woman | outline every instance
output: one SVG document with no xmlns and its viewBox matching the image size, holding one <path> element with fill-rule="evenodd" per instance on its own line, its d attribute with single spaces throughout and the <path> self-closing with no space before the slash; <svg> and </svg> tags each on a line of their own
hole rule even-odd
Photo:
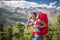
<svg viewBox="0 0 60 40">
<path fill-rule="evenodd" d="M 34 11 L 29 18 L 28 21 L 29 22 L 25 25 L 28 27 L 33 26 L 34 30 L 32 34 L 33 40 L 41 40 L 41 32 L 40 34 L 41 28 L 46 26 L 46 24 L 39 19 L 35 18 L 37 17 L 37 15 Z M 33 19 L 32 20 L 32 21 L 29 20 Z"/>
</svg>

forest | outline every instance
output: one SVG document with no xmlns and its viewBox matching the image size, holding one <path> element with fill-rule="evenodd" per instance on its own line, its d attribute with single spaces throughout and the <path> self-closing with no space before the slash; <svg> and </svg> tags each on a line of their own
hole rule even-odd
<svg viewBox="0 0 60 40">
<path fill-rule="evenodd" d="M 31 34 L 33 30 L 33 29 L 34 28 L 30 27 L 27 29 L 24 24 L 20 23 L 21 22 L 16 22 L 16 23 L 12 25 L 8 25 L 8 23 L 6 26 L 2 25 L 4 24 L 0 22 L 0 40 L 32 40 L 32 38 Z M 60 40 L 60 15 L 58 15 L 56 20 L 58 20 L 53 24 L 49 24 L 49 30 L 48 35 L 44 35 L 42 38 L 42 40 Z"/>
</svg>

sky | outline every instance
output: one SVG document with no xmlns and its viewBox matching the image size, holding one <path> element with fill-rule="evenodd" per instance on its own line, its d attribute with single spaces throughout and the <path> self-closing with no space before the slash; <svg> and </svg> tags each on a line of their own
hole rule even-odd
<svg viewBox="0 0 60 40">
<path fill-rule="evenodd" d="M 29 5 L 29 8 L 30 6 L 34 6 L 37 5 L 38 7 L 55 8 L 55 9 L 59 9 L 60 10 L 60 1 L 59 0 L 0 0 L 0 1 L 8 1 L 8 2 L 5 2 L 5 4 L 8 4 L 8 5 L 13 4 L 11 6 L 15 6 L 15 4 L 17 5 L 18 2 L 16 2 L 16 1 L 22 1 L 22 2 L 20 2 L 20 4 L 18 6 L 21 4 L 21 6 L 20 7 L 23 7 L 24 6 L 24 7 L 27 7 L 27 5 L 26 6 L 24 6 L 25 3 L 27 3 L 27 4 L 31 4 L 31 5 Z M 13 2 L 10 2 L 10 1 L 13 1 Z M 13 3 L 15 1 L 15 3 Z M 24 1 L 24 2 L 23 2 Z"/>
<path fill-rule="evenodd" d="M 51 3 L 56 2 L 55 6 L 59 6 L 59 0 L 26 0 L 30 2 L 35 2 L 41 4 L 48 4 L 49 5 Z"/>
<path fill-rule="evenodd" d="M 60 11 L 60 0 L 28 0 L 26 1 L 33 2 L 37 2 L 35 3 L 42 4 L 50 6 L 48 7 L 53 7 L 54 8 L 55 6 L 55 9 L 59 9 Z"/>
</svg>

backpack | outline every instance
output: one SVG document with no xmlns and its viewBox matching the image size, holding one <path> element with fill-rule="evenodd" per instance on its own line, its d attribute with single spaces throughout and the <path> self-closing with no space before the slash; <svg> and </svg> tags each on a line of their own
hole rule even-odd
<svg viewBox="0 0 60 40">
<path fill-rule="evenodd" d="M 41 35 L 46 35 L 48 32 L 48 21 L 47 14 L 43 13 L 39 13 L 38 15 L 38 19 L 39 19 L 45 23 L 46 25 L 46 27 L 41 28 Z"/>
</svg>

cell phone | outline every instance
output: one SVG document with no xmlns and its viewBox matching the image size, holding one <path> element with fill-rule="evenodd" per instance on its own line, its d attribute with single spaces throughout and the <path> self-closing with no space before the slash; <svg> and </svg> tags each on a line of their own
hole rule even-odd
<svg viewBox="0 0 60 40">
<path fill-rule="evenodd" d="M 32 19 L 32 17 L 29 18 Z"/>
</svg>

